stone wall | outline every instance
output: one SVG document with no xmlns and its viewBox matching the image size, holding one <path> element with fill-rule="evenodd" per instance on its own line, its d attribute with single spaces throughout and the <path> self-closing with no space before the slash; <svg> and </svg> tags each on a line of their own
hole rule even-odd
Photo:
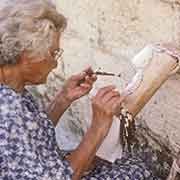
<svg viewBox="0 0 180 180">
<path fill-rule="evenodd" d="M 61 45 L 65 51 L 63 61 L 55 72 L 51 74 L 47 85 L 37 88 L 46 101 L 53 97 L 55 90 L 62 86 L 64 79 L 68 78 L 71 74 L 79 72 L 88 65 L 92 65 L 93 69 L 101 68 L 106 71 L 122 74 L 121 78 L 100 77 L 95 85 L 95 89 L 108 84 L 116 84 L 120 91 L 133 76 L 135 72 L 129 60 L 147 44 L 155 42 L 172 42 L 179 47 L 180 43 L 180 0 L 130 0 L 126 1 L 122 0 L 75 0 L 56 0 L 57 7 L 58 11 L 63 13 L 68 18 L 68 27 L 61 40 Z M 138 119 L 145 129 L 145 133 L 150 131 L 153 137 L 158 137 L 159 142 L 163 143 L 170 148 L 173 152 L 177 151 L 180 145 L 180 75 L 177 74 L 171 77 L 155 95 L 138 116 Z M 57 128 L 57 139 L 60 145 L 67 148 L 71 148 L 78 144 L 80 139 L 90 122 L 90 117 L 91 111 L 90 106 L 89 97 L 85 97 L 74 103 L 64 115 L 61 121 Z"/>
</svg>

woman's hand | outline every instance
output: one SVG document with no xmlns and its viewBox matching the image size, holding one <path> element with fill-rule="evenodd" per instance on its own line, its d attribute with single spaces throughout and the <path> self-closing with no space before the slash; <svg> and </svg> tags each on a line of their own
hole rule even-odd
<svg viewBox="0 0 180 180">
<path fill-rule="evenodd" d="M 82 72 L 76 75 L 71 76 L 66 82 L 63 88 L 62 93 L 65 98 L 71 103 L 75 100 L 78 99 L 83 96 L 89 93 L 90 90 L 92 89 L 93 85 L 97 78 L 92 69 L 90 68 L 92 67 L 89 67 Z"/>
<path fill-rule="evenodd" d="M 62 90 L 59 92 L 57 94 L 53 101 L 51 102 L 47 109 L 47 113 L 55 126 L 57 125 L 58 121 L 62 115 L 70 105 L 73 101 L 87 94 L 92 88 L 93 84 L 96 80 L 97 78 L 92 69 L 90 67 L 86 69 L 81 73 L 76 75 L 71 76 L 66 82 Z"/>
<path fill-rule="evenodd" d="M 93 114 L 92 127 L 97 128 L 104 129 L 107 133 L 111 125 L 113 120 L 113 116 L 119 114 L 121 107 L 122 98 L 121 97 L 119 92 L 115 90 L 115 87 L 113 86 L 108 86 L 99 90 L 97 94 L 92 99 L 92 106 Z"/>
</svg>

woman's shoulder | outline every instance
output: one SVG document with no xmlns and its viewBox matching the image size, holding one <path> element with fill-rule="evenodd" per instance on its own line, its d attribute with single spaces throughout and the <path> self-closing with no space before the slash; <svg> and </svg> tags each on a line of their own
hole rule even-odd
<svg viewBox="0 0 180 180">
<path fill-rule="evenodd" d="M 21 98 L 21 94 L 17 92 L 11 88 L 9 86 L 0 84 L 0 101 L 2 98 L 2 101 L 6 101 L 8 104 L 8 102 L 13 103 L 13 100 L 17 99 L 17 100 Z"/>
<path fill-rule="evenodd" d="M 4 114 L 11 112 L 16 112 L 17 114 L 18 108 L 19 110 L 22 106 L 21 105 L 21 95 L 18 93 L 17 93 L 12 89 L 7 86 L 3 85 L 0 85 L 0 113 L 1 115 Z"/>
</svg>

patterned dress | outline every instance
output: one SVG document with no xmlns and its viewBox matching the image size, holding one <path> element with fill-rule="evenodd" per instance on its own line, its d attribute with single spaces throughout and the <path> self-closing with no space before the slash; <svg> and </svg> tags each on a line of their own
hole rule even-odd
<svg viewBox="0 0 180 180">
<path fill-rule="evenodd" d="M 30 93 L 26 90 L 19 94 L 7 86 L 3 85 L 0 85 L 0 179 L 3 180 L 68 180 L 72 179 L 73 171 L 68 162 L 65 160 L 63 151 L 59 150 L 55 136 L 55 130 L 52 123 L 48 118 L 44 110 L 40 107 L 38 105 Z M 142 160 L 138 158 L 133 158 L 125 157 L 112 164 L 99 163 L 95 168 L 82 177 L 83 180 L 147 180 L 155 180 L 158 178 L 155 178 Z"/>
</svg>

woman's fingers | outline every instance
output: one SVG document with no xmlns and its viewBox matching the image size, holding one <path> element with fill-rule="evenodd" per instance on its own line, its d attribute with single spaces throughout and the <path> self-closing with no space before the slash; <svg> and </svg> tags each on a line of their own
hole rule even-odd
<svg viewBox="0 0 180 180">
<path fill-rule="evenodd" d="M 118 114 L 119 113 L 121 108 L 121 104 L 124 99 L 124 98 L 120 96 L 120 94 L 116 89 L 112 89 L 112 90 L 105 94 L 102 99 L 102 102 L 107 110 L 108 111 L 109 111 L 114 115 Z"/>
<path fill-rule="evenodd" d="M 93 85 L 97 78 L 96 77 L 92 77 L 86 76 L 84 82 L 80 83 L 80 86 L 85 88 L 88 89 L 92 89 Z"/>
<path fill-rule="evenodd" d="M 95 104 L 97 104 L 102 110 L 108 114 L 113 116 L 114 115 L 118 114 L 118 111 L 119 113 L 121 107 L 121 103 L 123 100 L 123 98 L 121 97 L 119 92 L 115 90 L 115 86 L 107 86 L 105 87 L 100 89 L 97 94 L 93 99 Z"/>
<path fill-rule="evenodd" d="M 87 76 L 86 75 L 84 83 L 91 85 L 93 85 L 94 81 L 91 77 Z"/>
<path fill-rule="evenodd" d="M 84 83 L 80 84 L 80 87 L 82 87 L 86 89 L 91 89 L 93 87 L 89 84 Z"/>
<path fill-rule="evenodd" d="M 95 73 L 94 72 L 91 67 L 90 65 L 89 67 L 88 67 L 84 70 L 82 71 L 84 72 L 88 75 L 91 76 Z"/>
<path fill-rule="evenodd" d="M 76 81 L 79 85 L 84 83 L 92 85 L 97 79 L 96 73 L 95 75 L 91 67 L 89 67 L 85 69 L 85 70 L 78 74 L 71 76 L 71 80 Z"/>
<path fill-rule="evenodd" d="M 111 99 L 115 97 L 119 98 L 120 97 L 120 93 L 114 89 L 113 90 L 104 95 L 104 97 L 102 99 L 103 103 L 107 103 L 107 102 L 111 101 Z"/>
<path fill-rule="evenodd" d="M 86 68 L 83 72 L 82 70 L 82 72 L 71 76 L 71 79 L 74 80 L 83 80 L 84 79 L 85 81 L 85 77 L 88 76 L 93 76 L 94 73 L 91 67 Z"/>
<path fill-rule="evenodd" d="M 93 123 L 97 126 L 105 126 L 108 130 L 111 126 L 113 121 L 113 116 L 119 114 L 121 107 L 121 100 L 120 93 L 116 91 L 115 90 L 115 86 L 107 86 L 105 87 L 100 89 L 96 95 L 92 99 L 93 120 Z"/>
<path fill-rule="evenodd" d="M 108 104 L 111 109 L 112 107 L 112 112 L 116 115 L 120 113 L 122 101 L 123 101 L 123 98 L 119 97 L 114 97 L 116 98 L 111 99 Z"/>
<path fill-rule="evenodd" d="M 89 78 L 91 78 L 94 83 L 97 79 L 97 75 L 95 74 L 94 74 Z"/>
<path fill-rule="evenodd" d="M 71 80 L 75 81 L 79 81 L 85 79 L 86 75 L 87 76 L 85 72 L 81 72 L 81 73 L 74 75 L 71 76 Z"/>
<path fill-rule="evenodd" d="M 97 80 L 97 76 L 96 75 L 91 67 L 92 66 L 87 67 L 83 72 L 87 73 L 86 74 L 85 81 L 85 83 L 91 84 L 91 85 Z"/>
<path fill-rule="evenodd" d="M 104 94 L 106 94 L 110 92 L 114 89 L 115 89 L 115 86 L 113 85 L 109 85 L 111 86 L 107 86 L 100 89 L 96 95 L 96 98 L 101 99 L 106 95 Z"/>
</svg>

